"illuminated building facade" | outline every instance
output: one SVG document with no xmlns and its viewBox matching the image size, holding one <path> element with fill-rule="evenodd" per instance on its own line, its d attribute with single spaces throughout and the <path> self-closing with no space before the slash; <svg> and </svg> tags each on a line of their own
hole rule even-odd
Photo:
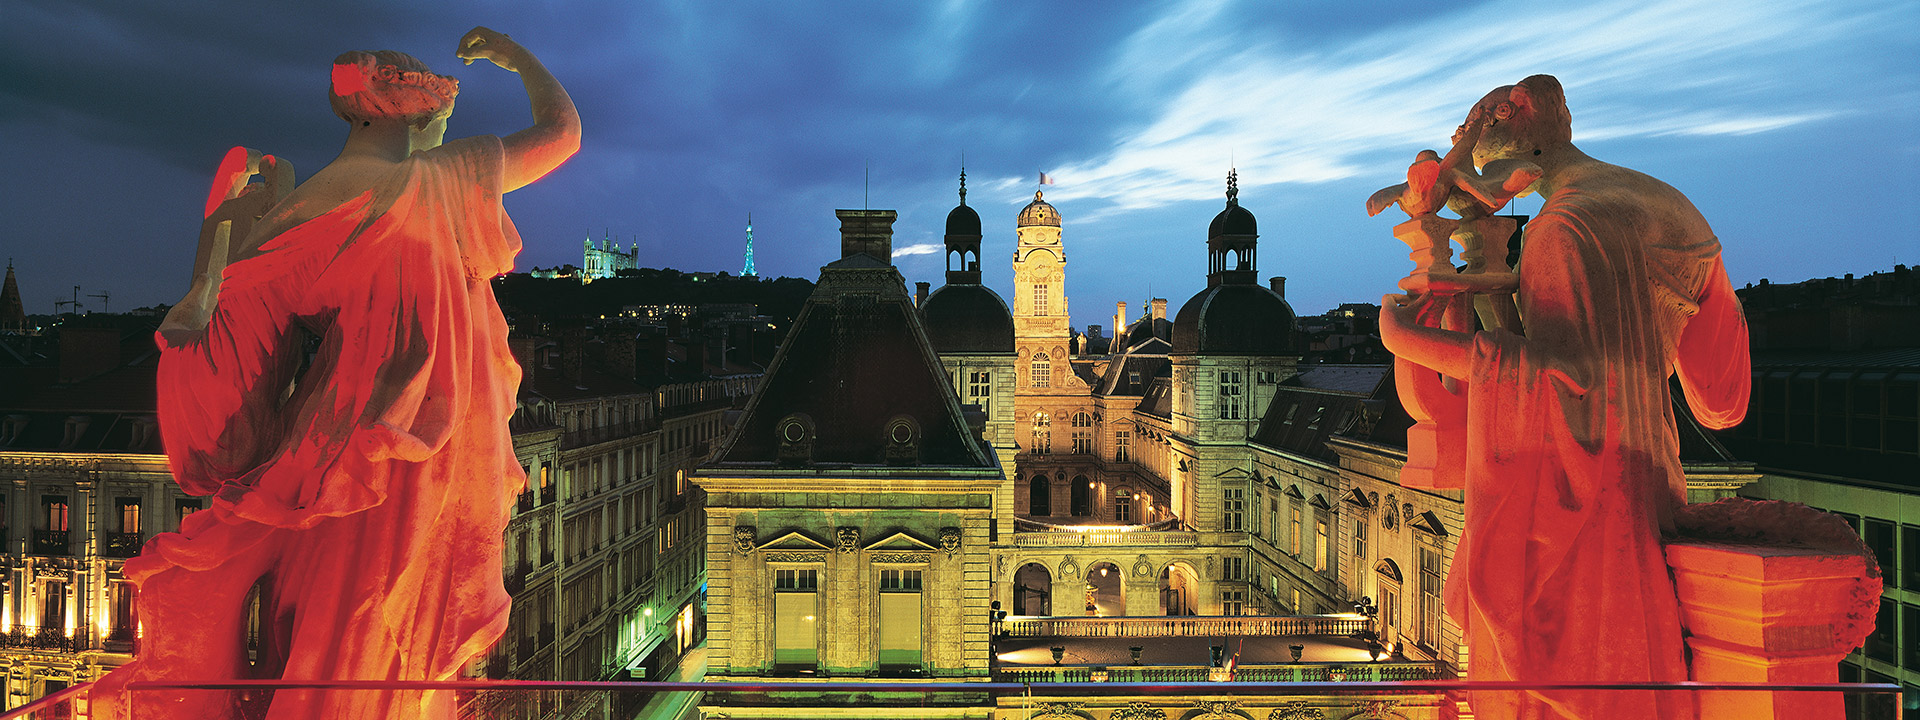
<svg viewBox="0 0 1920 720">
<path fill-rule="evenodd" d="M 589 236 L 583 242 L 583 262 L 577 276 L 584 283 L 589 283 L 594 280 L 615 277 L 619 271 L 637 269 L 639 247 L 637 242 L 627 249 L 622 251 L 619 243 L 605 236 L 597 245 Z"/>
</svg>

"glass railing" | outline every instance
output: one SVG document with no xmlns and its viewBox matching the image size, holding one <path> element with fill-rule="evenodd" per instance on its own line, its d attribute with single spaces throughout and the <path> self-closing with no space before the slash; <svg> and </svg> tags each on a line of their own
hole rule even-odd
<svg viewBox="0 0 1920 720">
<path fill-rule="evenodd" d="M 426 717 L 492 720 L 581 717 L 667 719 L 710 717 L 783 717 L 813 714 L 805 708 L 835 708 L 825 714 L 841 717 L 922 717 L 945 716 L 1108 720 L 1198 718 L 1453 718 L 1468 700 L 1477 705 L 1575 696 L 1619 707 L 1699 708 L 1702 720 L 1778 718 L 1888 720 L 1900 719 L 1903 706 L 1899 687 L 1891 684 L 1605 683 L 1522 684 L 1449 681 L 1385 682 L 1077 682 L 1036 684 L 1000 682 L 776 681 L 686 683 L 487 681 L 438 682 L 326 682 L 235 681 L 204 683 L 130 683 L 117 692 L 98 691 L 94 684 L 68 688 L 0 715 L 0 720 L 15 718 L 56 719 L 171 717 L 256 717 L 278 704 L 321 709 L 324 717 Z"/>
</svg>

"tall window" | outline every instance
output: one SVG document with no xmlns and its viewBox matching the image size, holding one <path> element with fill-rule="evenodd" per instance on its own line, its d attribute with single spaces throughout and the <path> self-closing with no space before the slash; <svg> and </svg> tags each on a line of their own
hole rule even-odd
<svg viewBox="0 0 1920 720">
<path fill-rule="evenodd" d="M 70 525 L 69 505 L 66 496 L 54 495 L 45 495 L 43 499 L 43 507 L 46 520 L 46 530 L 54 532 L 68 532 Z"/>
<path fill-rule="evenodd" d="M 1367 566 L 1367 529 L 1369 524 L 1364 516 L 1357 516 L 1351 524 L 1353 531 L 1353 571 L 1351 577 L 1354 583 L 1359 583 Z"/>
<path fill-rule="evenodd" d="M 1072 452 L 1078 454 L 1089 454 L 1093 453 L 1092 440 L 1092 425 L 1091 416 L 1084 412 L 1074 413 L 1071 421 L 1072 427 L 1071 436 Z"/>
<path fill-rule="evenodd" d="M 1300 556 L 1301 551 L 1303 528 L 1303 510 L 1297 499 L 1291 506 L 1291 521 L 1289 539 L 1289 552 L 1296 557 Z"/>
<path fill-rule="evenodd" d="M 1116 430 L 1114 434 L 1114 460 L 1117 462 L 1125 462 L 1129 461 L 1130 442 L 1131 433 L 1126 430 Z"/>
<path fill-rule="evenodd" d="M 1127 489 L 1121 489 L 1116 492 L 1114 504 L 1114 520 L 1119 523 L 1133 523 L 1133 499 L 1131 491 Z"/>
<path fill-rule="evenodd" d="M 1030 370 L 1030 387 L 1049 387 L 1051 382 L 1051 369 L 1050 358 L 1044 351 L 1033 355 Z"/>
<path fill-rule="evenodd" d="M 982 412 L 991 417 L 990 399 L 991 395 L 991 381 L 990 372 L 977 370 L 970 372 L 968 386 L 968 398 L 971 403 L 979 406 Z"/>
<path fill-rule="evenodd" d="M 1419 643 L 1430 649 L 1437 648 L 1440 635 L 1441 599 L 1441 556 L 1430 540 L 1423 538 L 1418 542 L 1419 568 Z"/>
<path fill-rule="evenodd" d="M 1239 589 L 1227 589 L 1222 591 L 1222 614 L 1230 616 L 1242 615 L 1244 611 L 1244 591 Z"/>
<path fill-rule="evenodd" d="M 1328 540 L 1328 522 L 1324 519 L 1316 519 L 1315 526 L 1314 551 L 1314 568 L 1316 572 L 1325 572 L 1328 567 L 1328 557 L 1329 553 Z"/>
<path fill-rule="evenodd" d="M 179 529 L 180 525 L 189 515 L 202 509 L 202 500 L 196 498 L 191 499 L 180 499 L 176 501 L 176 513 L 177 517 L 176 521 L 175 530 Z"/>
<path fill-rule="evenodd" d="M 1035 412 L 1032 428 L 1032 440 L 1030 452 L 1037 454 L 1049 454 L 1051 450 L 1050 429 L 1050 416 L 1045 412 Z"/>
<path fill-rule="evenodd" d="M 1090 516 L 1092 512 L 1091 504 L 1092 494 L 1091 482 L 1084 476 L 1076 476 L 1072 482 L 1070 490 L 1070 510 L 1072 515 L 1078 517 Z"/>
<path fill-rule="evenodd" d="M 1245 573 L 1246 559 L 1243 557 L 1229 557 L 1224 559 L 1223 570 L 1223 579 L 1231 581 L 1239 581 L 1245 579 Z"/>
<path fill-rule="evenodd" d="M 1033 299 L 1034 315 L 1039 316 L 1044 316 L 1049 314 L 1049 286 L 1042 283 L 1037 283 L 1034 285 Z"/>
<path fill-rule="evenodd" d="M 879 591 L 878 660 L 881 666 L 918 667 L 921 663 L 922 631 L 923 616 L 921 598 L 924 571 L 917 569 L 882 569 L 880 573 Z"/>
<path fill-rule="evenodd" d="M 1051 498 L 1050 491 L 1050 483 L 1045 475 L 1035 475 L 1030 482 L 1029 514 L 1035 516 L 1051 516 L 1050 503 Z"/>
<path fill-rule="evenodd" d="M 818 570 L 811 568 L 776 568 L 774 591 L 775 665 L 811 667 L 817 665 L 818 631 Z"/>
<path fill-rule="evenodd" d="M 1218 419 L 1242 419 L 1242 373 L 1237 371 L 1220 371 L 1219 376 Z"/>
<path fill-rule="evenodd" d="M 1223 492 L 1223 531 L 1233 532 L 1242 530 L 1244 523 L 1245 501 L 1245 488 L 1225 488 Z"/>
</svg>

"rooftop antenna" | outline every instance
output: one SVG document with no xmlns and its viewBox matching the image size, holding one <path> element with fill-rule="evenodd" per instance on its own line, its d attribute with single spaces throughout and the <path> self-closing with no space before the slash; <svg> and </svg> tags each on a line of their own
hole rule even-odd
<svg viewBox="0 0 1920 720">
<path fill-rule="evenodd" d="M 863 187 L 863 210 L 869 209 L 870 197 L 870 190 L 871 170 L 870 159 L 868 159 L 865 166 L 865 183 Z"/>
<path fill-rule="evenodd" d="M 104 291 L 99 294 L 89 294 L 88 297 L 100 298 L 103 302 L 103 312 L 110 312 L 110 300 L 109 302 L 110 291 Z"/>
</svg>

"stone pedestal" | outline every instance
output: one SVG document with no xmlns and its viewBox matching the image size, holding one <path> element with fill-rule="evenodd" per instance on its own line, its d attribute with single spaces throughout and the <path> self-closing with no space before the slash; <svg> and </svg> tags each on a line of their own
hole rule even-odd
<svg viewBox="0 0 1920 720">
<path fill-rule="evenodd" d="M 1879 594 L 1879 579 L 1869 577 L 1871 559 L 1857 554 L 1790 546 L 1758 545 L 1686 539 L 1666 546 L 1666 555 L 1674 576 L 1691 653 L 1690 677 L 1698 682 L 1837 683 L 1837 662 L 1857 644 L 1857 593 Z M 1701 691 L 1701 720 L 1808 719 L 1843 718 L 1842 696 L 1835 693 L 1736 691 Z"/>
</svg>

